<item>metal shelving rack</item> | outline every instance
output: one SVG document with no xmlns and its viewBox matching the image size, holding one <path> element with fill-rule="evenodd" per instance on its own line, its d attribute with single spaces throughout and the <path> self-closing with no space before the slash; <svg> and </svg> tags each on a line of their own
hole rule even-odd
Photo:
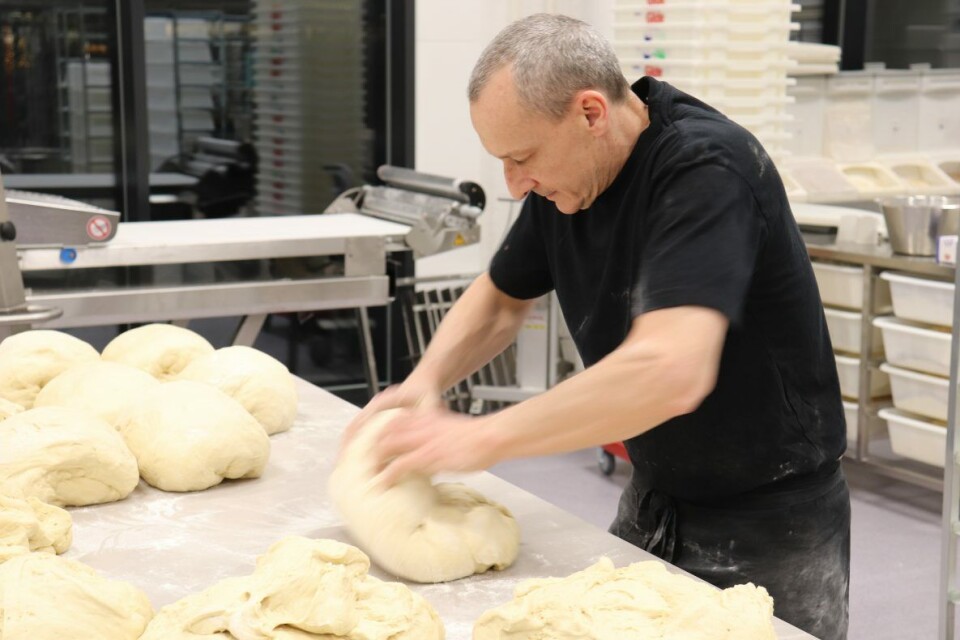
<svg viewBox="0 0 960 640">
<path fill-rule="evenodd" d="M 846 452 L 846 459 L 868 467 L 879 474 L 936 490 L 944 489 L 944 474 L 937 468 L 882 452 L 871 446 L 872 425 L 879 420 L 878 413 L 883 403 L 870 397 L 871 379 L 879 370 L 882 359 L 874 355 L 873 332 L 873 321 L 878 315 L 875 292 L 880 272 L 888 270 L 919 276 L 948 279 L 955 273 L 951 267 L 938 264 L 933 258 L 912 257 L 893 254 L 889 246 L 875 247 L 857 245 L 817 244 L 815 239 L 807 237 L 807 249 L 811 259 L 861 267 L 863 271 L 863 303 L 861 323 L 860 371 L 858 397 L 857 447 Z"/>
<path fill-rule="evenodd" d="M 943 492 L 943 509 L 939 640 L 953 640 L 956 631 L 955 624 L 956 606 L 960 601 L 960 591 L 957 584 L 957 561 L 958 539 L 960 535 L 960 471 L 960 443 L 956 432 L 958 404 L 960 400 L 960 388 L 958 374 L 960 366 L 960 263 L 954 270 L 954 301 L 950 369 L 950 392 L 948 406 L 948 427 Z"/>
<path fill-rule="evenodd" d="M 106 9 L 94 7 L 83 7 L 74 9 L 57 9 L 55 13 L 55 58 L 57 78 L 57 113 L 61 147 L 69 151 L 70 162 L 74 171 L 96 172 L 103 169 L 102 164 L 113 164 L 112 149 L 108 155 L 97 157 L 94 152 L 96 140 L 108 140 L 112 143 L 113 134 L 94 133 L 90 120 L 98 114 L 113 115 L 109 105 L 96 107 L 90 104 L 89 98 L 91 89 L 103 89 L 104 85 L 96 85 L 91 80 L 89 66 L 92 62 L 88 49 L 93 40 L 105 45 L 108 39 L 107 34 L 88 30 L 88 17 L 95 16 L 105 20 Z M 79 64 L 81 71 L 81 81 L 74 87 L 70 80 L 71 64 Z M 73 55 L 72 51 L 79 48 L 79 55 Z M 79 95 L 81 104 L 76 104 L 75 98 Z M 105 56 L 100 63 L 109 64 Z M 76 40 L 76 46 L 71 46 L 71 40 Z M 79 121 L 83 130 L 76 129 Z M 77 157 L 80 148 L 82 153 Z M 71 90 L 79 88 L 79 92 Z"/>
</svg>

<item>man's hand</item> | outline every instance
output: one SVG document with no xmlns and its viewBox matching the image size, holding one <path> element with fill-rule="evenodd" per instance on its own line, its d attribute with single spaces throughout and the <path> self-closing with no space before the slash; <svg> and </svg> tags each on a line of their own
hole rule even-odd
<svg viewBox="0 0 960 640">
<path fill-rule="evenodd" d="M 397 408 L 412 408 L 435 409 L 443 406 L 442 393 L 436 386 L 409 378 L 404 383 L 389 387 L 375 396 L 347 426 L 342 436 L 340 447 L 342 451 L 353 438 L 368 418 L 379 412 Z"/>
<path fill-rule="evenodd" d="M 496 444 L 488 427 L 488 418 L 472 418 L 443 409 L 422 409 L 401 415 L 392 420 L 384 431 L 373 452 L 377 462 L 377 467 L 383 469 L 376 480 L 385 487 L 391 486 L 408 473 L 415 472 L 425 475 L 431 475 L 441 472 L 461 472 L 482 470 L 499 461 Z"/>
</svg>

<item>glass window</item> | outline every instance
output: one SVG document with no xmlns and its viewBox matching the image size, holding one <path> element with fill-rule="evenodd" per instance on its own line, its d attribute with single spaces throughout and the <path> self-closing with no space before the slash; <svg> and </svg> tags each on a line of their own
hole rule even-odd
<svg viewBox="0 0 960 640">
<path fill-rule="evenodd" d="M 111 47 L 115 41 L 114 21 L 109 18 L 114 0 L 4 1 L 0 9 L 0 169 L 7 187 L 59 193 L 111 208 L 116 208 L 114 197 L 117 170 L 114 145 L 115 125 L 112 103 Z"/>
</svg>

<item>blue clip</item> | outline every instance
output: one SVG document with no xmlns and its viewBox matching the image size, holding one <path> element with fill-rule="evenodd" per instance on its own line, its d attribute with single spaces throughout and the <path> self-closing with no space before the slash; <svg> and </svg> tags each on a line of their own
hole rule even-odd
<svg viewBox="0 0 960 640">
<path fill-rule="evenodd" d="M 65 264 L 71 264 L 76 261 L 77 255 L 77 251 L 73 248 L 65 247 L 60 250 L 60 261 Z"/>
</svg>

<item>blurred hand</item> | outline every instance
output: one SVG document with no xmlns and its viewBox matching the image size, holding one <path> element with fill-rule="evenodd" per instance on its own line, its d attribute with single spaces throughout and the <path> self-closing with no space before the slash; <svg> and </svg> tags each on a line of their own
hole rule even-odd
<svg viewBox="0 0 960 640">
<path fill-rule="evenodd" d="M 366 421 L 375 414 L 386 410 L 400 408 L 423 409 L 437 409 L 444 406 L 441 391 L 436 386 L 416 380 L 409 377 L 404 383 L 389 387 L 374 397 L 347 426 L 342 435 L 340 446 L 341 451 L 346 447 Z"/>
<path fill-rule="evenodd" d="M 422 408 L 414 412 L 406 412 L 391 420 L 373 450 L 377 468 L 381 470 L 376 480 L 384 487 L 391 486 L 404 476 L 412 472 L 430 476 L 442 472 L 465 472 L 485 469 L 499 461 L 499 452 L 491 435 L 488 417 L 474 418 L 442 409 L 428 409 Z"/>
</svg>

